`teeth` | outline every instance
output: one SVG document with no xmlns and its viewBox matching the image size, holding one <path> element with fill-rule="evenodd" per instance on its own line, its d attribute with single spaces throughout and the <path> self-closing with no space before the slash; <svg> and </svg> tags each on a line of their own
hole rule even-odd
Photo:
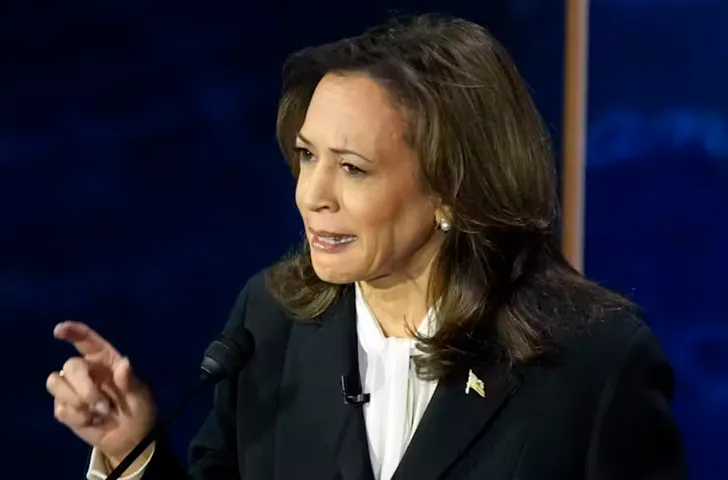
<svg viewBox="0 0 728 480">
<path fill-rule="evenodd" d="M 356 236 L 346 235 L 344 236 L 318 236 L 317 239 L 324 243 L 333 244 L 338 244 L 350 242 L 356 239 Z"/>
</svg>

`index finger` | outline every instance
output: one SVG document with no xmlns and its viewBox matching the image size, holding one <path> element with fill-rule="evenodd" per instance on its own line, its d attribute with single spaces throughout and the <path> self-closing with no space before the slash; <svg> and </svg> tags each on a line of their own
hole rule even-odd
<svg viewBox="0 0 728 480">
<path fill-rule="evenodd" d="M 81 322 L 68 321 L 57 324 L 54 330 L 54 336 L 59 339 L 71 342 L 80 354 L 85 355 L 97 354 L 105 351 L 115 356 L 119 356 L 118 351 L 106 340 L 94 330 Z"/>
</svg>

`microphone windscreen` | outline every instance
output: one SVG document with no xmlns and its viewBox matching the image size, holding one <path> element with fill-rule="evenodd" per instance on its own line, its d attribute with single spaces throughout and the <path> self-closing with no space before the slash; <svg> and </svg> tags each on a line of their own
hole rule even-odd
<svg viewBox="0 0 728 480">
<path fill-rule="evenodd" d="M 255 342 L 251 333 L 243 326 L 241 321 L 241 323 L 220 336 L 209 345 L 206 349 L 201 367 L 202 373 L 204 377 L 217 381 L 236 375 L 241 371 L 253 356 L 255 348 Z"/>
</svg>

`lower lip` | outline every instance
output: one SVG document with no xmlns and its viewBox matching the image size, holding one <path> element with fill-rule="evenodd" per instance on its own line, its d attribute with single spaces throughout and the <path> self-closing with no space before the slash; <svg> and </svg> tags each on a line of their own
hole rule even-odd
<svg viewBox="0 0 728 480">
<path fill-rule="evenodd" d="M 343 251 L 348 247 L 352 245 L 358 239 L 355 237 L 349 240 L 337 243 L 333 243 L 326 241 L 322 240 L 318 235 L 313 235 L 310 242 L 312 249 L 322 252 L 327 253 L 339 253 Z"/>
</svg>

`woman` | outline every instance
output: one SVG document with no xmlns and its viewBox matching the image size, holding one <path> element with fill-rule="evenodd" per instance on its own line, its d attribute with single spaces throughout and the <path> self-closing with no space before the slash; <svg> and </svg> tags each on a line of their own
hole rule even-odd
<svg viewBox="0 0 728 480">
<path fill-rule="evenodd" d="M 627 301 L 582 277 L 567 264 L 556 245 L 556 182 L 546 132 L 523 83 L 506 52 L 483 28 L 463 20 L 424 16 L 379 27 L 360 36 L 300 51 L 286 63 L 278 121 L 278 140 L 297 180 L 296 201 L 307 235 L 299 252 L 251 279 L 240 296 L 226 328 L 232 332 L 242 321 L 256 339 L 256 356 L 238 378 L 223 382 L 216 389 L 214 408 L 192 443 L 190 474 L 194 479 L 446 479 L 685 478 L 680 439 L 669 409 L 673 375 L 655 339 Z M 153 397 L 118 351 L 85 325 L 68 322 L 56 327 L 56 336 L 74 342 L 81 354 L 47 379 L 58 418 L 94 448 L 88 478 L 102 478 L 147 432 L 155 419 Z M 160 441 L 126 471 L 130 478 L 189 478 Z M 346 402 L 339 387 L 342 375 L 350 392 L 370 394 Z"/>
</svg>

